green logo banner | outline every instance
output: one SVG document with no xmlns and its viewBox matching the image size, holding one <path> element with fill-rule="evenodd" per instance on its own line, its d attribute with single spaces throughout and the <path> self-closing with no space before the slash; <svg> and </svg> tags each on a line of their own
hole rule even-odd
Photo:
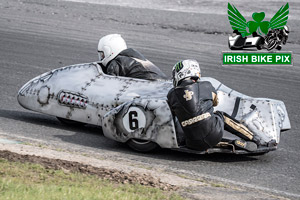
<svg viewBox="0 0 300 200">
<path fill-rule="evenodd" d="M 283 29 L 283 28 L 287 23 L 289 11 L 289 4 L 287 3 L 279 9 L 271 19 L 270 21 L 263 21 L 265 17 L 265 13 L 264 12 L 260 12 L 260 13 L 255 12 L 251 15 L 253 20 L 247 22 L 243 15 L 241 14 L 235 6 L 229 3 L 228 4 L 228 18 L 233 30 L 237 30 L 241 33 L 243 37 L 250 35 L 254 32 L 257 32 L 261 35 L 263 32 L 266 36 L 270 28 L 271 29 Z"/>
<path fill-rule="evenodd" d="M 243 52 L 223 52 L 223 65 L 292 65 L 292 52 L 284 52 L 276 53 L 278 52 L 270 53 L 263 53 Z"/>
</svg>

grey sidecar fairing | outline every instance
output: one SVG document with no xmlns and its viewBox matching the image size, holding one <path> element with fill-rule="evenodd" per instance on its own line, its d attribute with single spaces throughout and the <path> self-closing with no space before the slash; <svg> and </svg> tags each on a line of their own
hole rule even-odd
<svg viewBox="0 0 300 200">
<path fill-rule="evenodd" d="M 27 83 L 19 90 L 18 97 L 18 101 L 24 108 L 43 113 L 63 118 L 99 126 L 102 126 L 103 132 L 106 137 L 122 142 L 125 142 L 132 138 L 153 141 L 163 148 L 179 148 L 177 143 L 176 134 L 173 117 L 166 101 L 166 96 L 168 92 L 172 87 L 172 81 L 152 81 L 123 77 L 112 76 L 104 74 L 100 66 L 96 63 L 89 63 L 85 64 L 79 64 L 56 69 L 41 75 L 33 79 Z M 279 144 L 280 131 L 290 129 L 290 123 L 284 103 L 277 100 L 261 98 L 253 98 L 237 92 L 227 87 L 215 79 L 206 77 L 201 80 L 211 82 L 218 92 L 219 100 L 219 104 L 215 110 L 220 110 L 234 116 L 239 120 L 255 110 L 256 114 L 255 117 L 249 118 L 249 125 L 266 135 L 262 140 L 275 140 Z M 257 106 L 254 110 L 252 105 Z M 130 125 L 135 127 L 131 130 Z"/>
</svg>

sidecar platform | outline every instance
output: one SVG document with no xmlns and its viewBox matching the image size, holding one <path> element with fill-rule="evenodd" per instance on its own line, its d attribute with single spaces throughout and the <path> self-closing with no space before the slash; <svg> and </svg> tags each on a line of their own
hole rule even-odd
<svg viewBox="0 0 300 200">
<path fill-rule="evenodd" d="M 178 148 L 173 148 L 172 150 L 188 153 L 197 154 L 205 154 L 220 153 L 228 154 L 247 155 L 259 155 L 264 154 L 277 149 L 277 146 L 270 147 L 264 146 L 259 147 L 256 151 L 249 152 L 249 151 L 238 149 L 236 149 L 234 145 L 229 145 L 227 148 L 223 147 L 217 147 L 211 148 L 205 151 L 198 151 L 187 148 L 185 146 L 181 146 Z M 228 147 L 231 146 L 231 149 Z"/>
<path fill-rule="evenodd" d="M 224 131 L 223 139 L 222 140 L 219 144 L 212 148 L 210 148 L 205 151 L 199 151 L 187 148 L 187 147 L 183 145 L 179 146 L 179 148 L 172 148 L 172 150 L 189 153 L 196 154 L 203 154 L 222 153 L 227 154 L 248 155 L 261 155 L 267 153 L 271 151 L 275 151 L 277 149 L 277 145 L 275 141 L 272 141 L 267 144 L 263 146 L 259 146 L 256 151 L 250 151 L 252 152 L 242 149 L 240 149 L 233 144 L 232 145 L 232 141 L 233 141 L 240 138 L 226 131 Z"/>
</svg>

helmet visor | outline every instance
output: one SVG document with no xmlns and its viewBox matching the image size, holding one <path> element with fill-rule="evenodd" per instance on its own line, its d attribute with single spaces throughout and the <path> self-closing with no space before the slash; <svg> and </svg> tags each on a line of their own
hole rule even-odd
<svg viewBox="0 0 300 200">
<path fill-rule="evenodd" d="M 102 61 L 105 57 L 104 52 L 102 51 L 98 51 L 99 60 Z"/>
</svg>

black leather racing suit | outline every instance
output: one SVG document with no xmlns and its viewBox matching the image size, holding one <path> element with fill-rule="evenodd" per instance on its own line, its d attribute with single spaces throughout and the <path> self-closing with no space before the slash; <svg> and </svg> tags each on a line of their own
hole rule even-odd
<svg viewBox="0 0 300 200">
<path fill-rule="evenodd" d="M 172 111 L 177 117 L 182 127 L 186 137 L 186 146 L 189 148 L 202 151 L 214 146 L 221 141 L 223 134 L 224 126 L 223 115 L 217 112 L 215 115 L 213 112 L 213 98 L 212 93 L 216 93 L 215 89 L 210 82 L 205 81 L 201 81 L 195 82 L 191 80 L 183 80 L 180 85 L 175 88 L 171 89 L 168 94 L 168 102 L 170 107 Z M 200 120 L 203 114 L 207 115 L 204 119 Z M 197 120 L 193 122 L 193 119 L 199 119 Z M 192 124 L 187 123 L 189 120 Z"/>
<path fill-rule="evenodd" d="M 107 64 L 107 74 L 112 75 L 119 76 L 123 76 L 142 79 L 152 80 L 163 79 L 167 79 L 166 75 L 156 66 L 137 51 L 131 48 L 121 51 L 118 56 L 117 56 L 111 61 Z"/>
</svg>

